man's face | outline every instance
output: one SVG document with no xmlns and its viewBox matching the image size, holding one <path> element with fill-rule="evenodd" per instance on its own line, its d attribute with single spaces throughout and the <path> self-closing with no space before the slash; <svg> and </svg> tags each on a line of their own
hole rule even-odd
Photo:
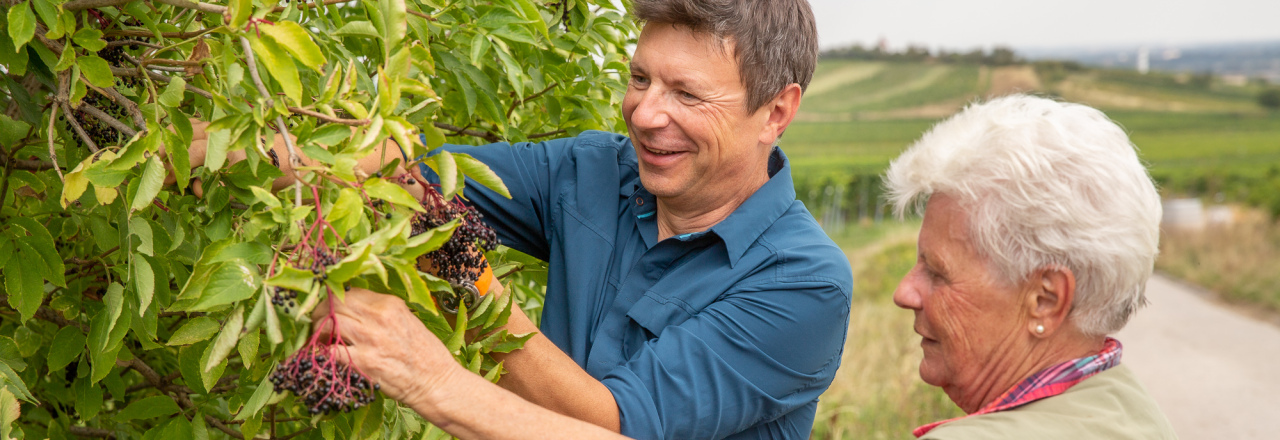
<svg viewBox="0 0 1280 440">
<path fill-rule="evenodd" d="M 665 24 L 655 23 L 644 27 L 632 61 L 632 76 L 623 103 L 623 114 L 639 160 L 640 177 L 645 188 L 659 198 L 715 206 L 745 191 L 750 194 L 767 180 L 767 161 L 770 145 L 761 143 L 769 111 L 749 112 L 746 108 L 747 93 L 739 76 L 731 42 L 721 48 L 712 36 Z"/>
<path fill-rule="evenodd" d="M 966 411 L 972 411 L 966 405 L 981 397 L 1000 375 L 1027 359 L 1015 337 L 1024 334 L 1025 323 L 1020 318 L 1024 311 L 1019 288 L 999 281 L 985 258 L 977 253 L 970 238 L 968 216 L 954 198 L 935 192 L 928 201 L 919 238 L 917 264 L 903 279 L 894 293 L 894 303 L 915 313 L 914 330 L 922 336 L 923 359 L 919 371 L 924 382 L 941 387 Z"/>
</svg>

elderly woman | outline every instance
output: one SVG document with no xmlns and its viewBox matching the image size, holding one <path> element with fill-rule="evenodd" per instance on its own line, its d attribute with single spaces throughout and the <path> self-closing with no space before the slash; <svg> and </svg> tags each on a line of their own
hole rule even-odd
<svg viewBox="0 0 1280 440">
<path fill-rule="evenodd" d="M 913 434 L 926 439 L 1176 438 L 1169 423 L 1130 370 L 1121 364 L 1122 345 L 1106 335 L 1118 332 L 1145 301 L 1144 288 L 1156 257 L 1161 209 L 1155 188 L 1123 130 L 1094 108 L 1017 94 L 972 106 L 937 126 L 891 164 L 885 180 L 899 216 L 910 207 L 923 208 L 924 219 L 918 242 L 918 261 L 894 292 L 894 303 L 915 313 L 914 330 L 923 337 L 920 375 L 925 382 L 942 388 L 968 416 L 921 426 Z"/>
</svg>

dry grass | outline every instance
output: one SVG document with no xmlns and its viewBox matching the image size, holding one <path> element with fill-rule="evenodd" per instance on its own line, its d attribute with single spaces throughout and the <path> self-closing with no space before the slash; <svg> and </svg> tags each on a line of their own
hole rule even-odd
<svg viewBox="0 0 1280 440">
<path fill-rule="evenodd" d="M 869 244 L 861 244 L 854 248 L 846 248 L 855 269 L 855 289 L 848 336 L 842 365 L 831 387 L 821 398 L 812 438 L 825 439 L 849 438 L 866 439 L 912 439 L 911 430 L 923 424 L 963 414 L 941 390 L 923 383 L 918 376 L 918 366 L 921 359 L 920 338 L 912 330 L 912 314 L 893 305 L 891 298 L 894 287 L 915 262 L 915 238 L 919 224 L 855 227 L 854 234 L 867 234 L 882 237 Z"/>
<path fill-rule="evenodd" d="M 1237 223 L 1226 227 L 1212 227 L 1201 232 L 1181 231 L 1165 231 L 1161 241 L 1161 253 L 1156 263 L 1157 269 L 1215 292 L 1224 300 L 1269 314 L 1280 314 L 1280 271 L 1280 224 L 1267 220 L 1261 213 L 1249 213 L 1241 216 Z"/>
</svg>

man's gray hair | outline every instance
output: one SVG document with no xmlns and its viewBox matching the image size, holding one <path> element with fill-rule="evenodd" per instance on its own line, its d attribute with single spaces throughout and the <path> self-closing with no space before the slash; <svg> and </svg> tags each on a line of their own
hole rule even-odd
<svg viewBox="0 0 1280 440">
<path fill-rule="evenodd" d="M 723 41 L 732 41 L 741 80 L 747 91 L 747 111 L 754 112 L 772 99 L 789 84 L 795 83 L 805 90 L 813 75 L 819 53 L 815 20 L 808 0 L 633 0 L 633 11 L 637 18 L 645 22 L 685 26 L 696 32 L 706 32 Z"/>
<path fill-rule="evenodd" d="M 1162 210 L 1158 193 L 1124 131 L 1101 112 L 1090 107 L 1023 95 L 1013 95 L 973 105 L 937 125 L 891 164 L 885 179 L 889 195 L 899 217 L 911 206 L 920 211 L 929 194 L 944 193 L 959 200 L 970 221 L 970 240 L 1002 280 L 1015 286 L 1041 268 L 1069 267 L 1078 282 L 1069 318 L 1086 334 L 1103 335 L 1117 332 L 1146 301 L 1144 291 L 1158 250 L 1159 226 Z"/>
</svg>

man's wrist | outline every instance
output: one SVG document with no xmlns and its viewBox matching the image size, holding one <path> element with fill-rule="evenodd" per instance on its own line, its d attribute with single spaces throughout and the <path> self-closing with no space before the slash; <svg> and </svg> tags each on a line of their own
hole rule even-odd
<svg viewBox="0 0 1280 440">
<path fill-rule="evenodd" d="M 467 380 L 474 374 L 455 363 L 450 363 L 428 375 L 426 379 L 417 390 L 410 395 L 406 396 L 403 402 L 434 424 L 442 428 L 456 422 L 456 416 L 453 412 L 465 407 L 466 403 L 454 397 L 459 395 L 458 389 L 465 386 Z"/>
</svg>

